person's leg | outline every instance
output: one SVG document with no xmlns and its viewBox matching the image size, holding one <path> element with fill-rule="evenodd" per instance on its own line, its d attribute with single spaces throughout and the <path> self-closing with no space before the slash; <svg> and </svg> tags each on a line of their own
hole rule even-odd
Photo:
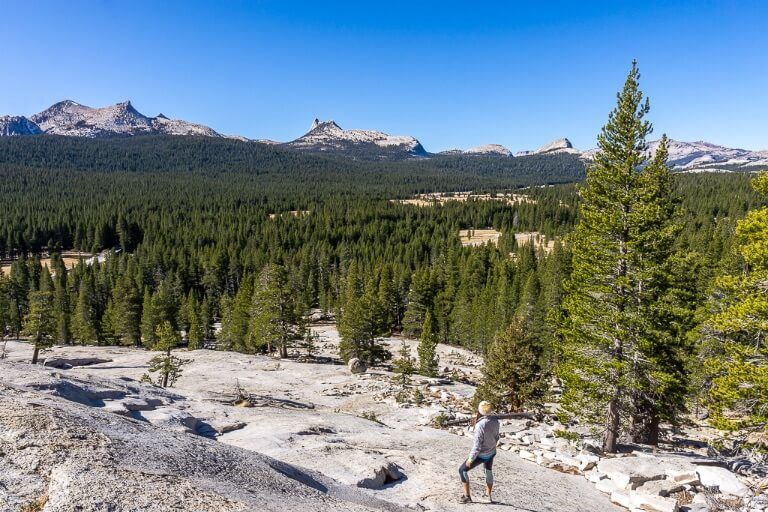
<svg viewBox="0 0 768 512">
<path fill-rule="evenodd" d="M 463 495 L 470 499 L 470 487 L 469 482 L 468 471 L 472 469 L 484 461 L 478 460 L 480 459 L 475 459 L 470 466 L 467 466 L 466 461 L 462 462 L 461 466 L 459 468 L 459 474 L 463 487 Z"/>
<path fill-rule="evenodd" d="M 485 475 L 486 481 L 486 495 L 492 503 L 492 498 L 491 494 L 493 486 L 493 463 L 494 457 L 492 457 L 484 462 Z"/>
</svg>

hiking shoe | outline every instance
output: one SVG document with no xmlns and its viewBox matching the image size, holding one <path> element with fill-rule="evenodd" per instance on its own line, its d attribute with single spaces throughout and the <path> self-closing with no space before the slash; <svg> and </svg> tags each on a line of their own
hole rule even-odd
<svg viewBox="0 0 768 512">
<path fill-rule="evenodd" d="M 472 501 L 471 497 L 466 495 L 462 495 L 459 501 L 463 504 L 471 503 Z"/>
</svg>

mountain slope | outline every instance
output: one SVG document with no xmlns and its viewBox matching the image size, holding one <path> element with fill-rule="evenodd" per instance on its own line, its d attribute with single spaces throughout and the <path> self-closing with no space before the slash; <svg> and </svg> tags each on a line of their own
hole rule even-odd
<svg viewBox="0 0 768 512">
<path fill-rule="evenodd" d="M 572 143 L 566 138 L 560 138 L 554 140 L 535 150 L 529 150 L 517 152 L 514 156 L 527 156 L 535 154 L 568 153 L 577 154 L 581 153 L 578 150 L 574 149 Z"/>
<path fill-rule="evenodd" d="M 42 133 L 42 131 L 38 125 L 24 116 L 0 116 L 0 136 L 11 136 L 34 135 Z"/>
<path fill-rule="evenodd" d="M 295 140 L 284 144 L 284 146 L 301 150 L 348 153 L 363 158 L 404 158 L 418 156 L 427 156 L 427 152 L 416 138 L 409 136 L 396 136 L 376 131 L 355 129 L 346 131 L 333 121 L 320 121 L 316 118 L 307 133 Z"/>
<path fill-rule="evenodd" d="M 65 100 L 57 103 L 28 119 L 22 116 L 10 117 L 0 117 L 0 136 L 19 135 L 45 134 L 94 138 L 103 138 L 149 134 L 156 135 L 190 135 L 212 137 L 223 137 L 219 133 L 206 126 L 181 120 L 170 119 L 161 114 L 156 117 L 148 117 L 136 110 L 129 100 L 102 108 L 95 108 L 80 104 L 71 100 Z"/>
<path fill-rule="evenodd" d="M 768 168 L 768 151 L 754 151 L 736 148 L 730 148 L 702 141 L 688 142 L 668 139 L 668 165 L 674 170 L 680 172 L 711 172 L 734 171 L 747 172 L 756 171 L 762 168 Z M 650 157 L 655 153 L 659 144 L 658 140 L 648 142 L 647 152 Z M 592 160 L 597 153 L 597 149 L 592 149 L 582 153 L 582 157 L 586 160 Z"/>
<path fill-rule="evenodd" d="M 668 146 L 669 154 L 668 163 L 673 169 L 684 171 L 707 170 L 757 170 L 761 167 L 768 167 L 768 151 L 753 151 L 735 148 L 729 148 L 702 141 L 690 142 L 679 141 L 670 139 Z M 659 141 L 653 141 L 648 144 L 648 151 L 653 155 L 658 147 Z"/>
<path fill-rule="evenodd" d="M 512 153 L 509 149 L 499 144 L 486 144 L 478 146 L 465 150 L 455 149 L 442 151 L 438 154 L 442 155 L 471 155 L 494 156 L 512 157 Z"/>
</svg>

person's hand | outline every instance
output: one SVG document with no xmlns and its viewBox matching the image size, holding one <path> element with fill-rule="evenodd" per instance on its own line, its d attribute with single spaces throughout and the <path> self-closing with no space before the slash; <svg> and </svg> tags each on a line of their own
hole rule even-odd
<svg viewBox="0 0 768 512">
<path fill-rule="evenodd" d="M 466 464 L 467 467 L 471 466 L 473 461 L 471 460 L 473 459 L 467 459 Z"/>
</svg>

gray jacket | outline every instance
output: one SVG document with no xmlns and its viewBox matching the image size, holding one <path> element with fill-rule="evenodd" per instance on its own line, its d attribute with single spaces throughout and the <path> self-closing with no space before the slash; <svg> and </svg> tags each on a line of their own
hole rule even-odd
<svg viewBox="0 0 768 512">
<path fill-rule="evenodd" d="M 500 422 L 495 416 L 483 416 L 477 423 L 475 427 L 474 442 L 469 456 L 469 460 L 474 461 L 477 457 L 488 458 L 495 454 L 499 436 Z"/>
</svg>

